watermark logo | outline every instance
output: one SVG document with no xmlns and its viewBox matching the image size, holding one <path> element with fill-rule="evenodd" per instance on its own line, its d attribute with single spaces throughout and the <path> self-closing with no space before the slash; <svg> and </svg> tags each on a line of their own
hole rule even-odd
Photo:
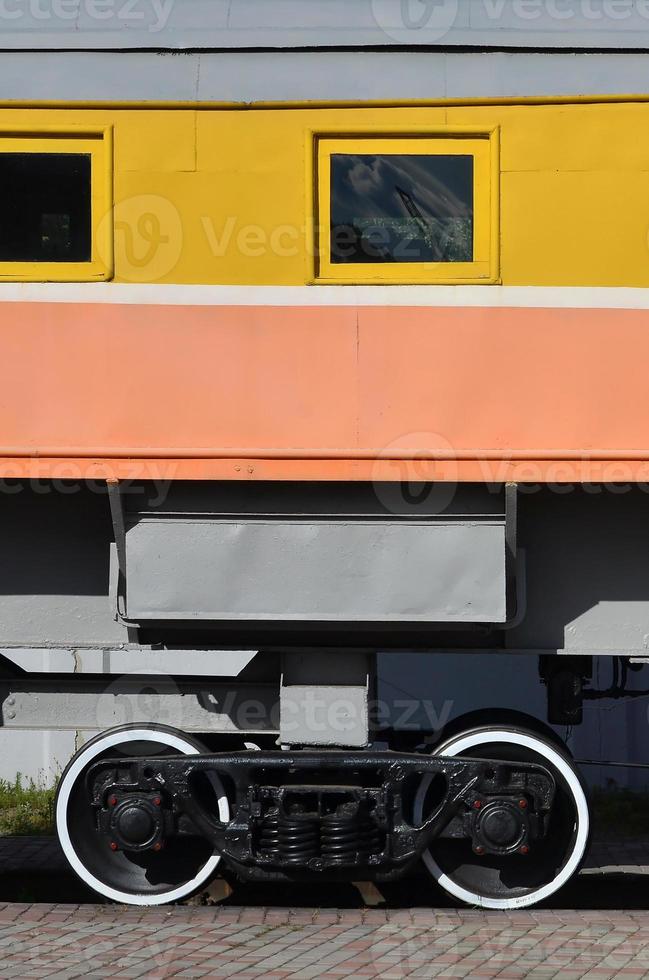
<svg viewBox="0 0 649 980">
<path fill-rule="evenodd" d="M 156 195 L 139 195 L 120 201 L 103 219 L 98 230 L 98 241 L 108 240 L 103 222 L 114 222 L 115 267 L 121 279 L 132 282 L 149 283 L 159 281 L 173 271 L 179 261 L 183 245 L 183 224 L 177 208 L 166 198 Z M 107 256 L 99 256 L 105 261 Z"/>
<path fill-rule="evenodd" d="M 458 13 L 459 0 L 372 0 L 372 11 L 376 24 L 387 36 L 398 43 L 406 45 L 415 44 L 429 44 L 441 40 L 455 24 Z"/>
<path fill-rule="evenodd" d="M 44 31 L 58 23 L 68 23 L 72 29 L 83 28 L 87 30 L 141 30 L 153 34 L 161 33 L 167 25 L 176 0 L 0 0 L 0 22 L 5 22 L 16 30 L 34 30 L 35 24 Z"/>
<path fill-rule="evenodd" d="M 372 484 L 377 499 L 388 513 L 414 516 L 429 513 L 443 513 L 451 504 L 457 491 L 458 469 L 454 450 L 450 442 L 440 433 L 429 431 L 407 433 L 394 439 L 378 453 L 372 469 Z"/>
<path fill-rule="evenodd" d="M 96 708 L 96 729 L 102 731 L 121 725 L 140 723 L 149 723 L 181 729 L 188 727 L 189 719 L 184 715 L 189 706 L 173 678 L 161 673 L 155 672 L 148 666 L 146 677 L 140 678 L 126 674 L 115 677 L 98 698 Z"/>
<path fill-rule="evenodd" d="M 406 45 L 425 45 L 440 42 L 457 24 L 465 32 L 483 40 L 497 30 L 504 39 L 506 32 L 515 32 L 528 29 L 552 33 L 595 32 L 599 31 L 622 32 L 646 31 L 649 18 L 649 0 L 371 0 L 374 20 L 383 33 L 398 43 Z"/>
</svg>

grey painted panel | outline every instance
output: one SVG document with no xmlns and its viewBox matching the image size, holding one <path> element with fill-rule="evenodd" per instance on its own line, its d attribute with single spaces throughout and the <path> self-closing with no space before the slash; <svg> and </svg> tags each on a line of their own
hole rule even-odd
<svg viewBox="0 0 649 980">
<path fill-rule="evenodd" d="M 383 522 L 259 520 L 255 521 L 144 519 L 127 532 L 127 615 L 133 621 L 168 619 L 228 621 L 441 622 L 502 622 L 505 618 L 505 565 L 504 524 L 492 522 Z"/>
<path fill-rule="evenodd" d="M 578 54 L 398 52 L 246 52 L 187 54 L 140 52 L 67 52 L 61 53 L 7 52 L 0 59 L 0 92 L 2 101 L 137 101 L 226 102 L 239 103 L 296 101 L 431 101 L 444 99 L 559 96 L 588 94 L 609 95 L 649 93 L 648 56 L 639 54 Z"/>
<path fill-rule="evenodd" d="M 649 57 L 642 54 L 536 54 L 499 52 L 484 55 L 473 53 L 444 55 L 446 99 L 535 97 L 573 95 L 620 95 L 649 93 Z"/>
<path fill-rule="evenodd" d="M 3 729 L 86 730 L 105 730 L 119 725 L 144 722 L 167 725 L 183 731 L 233 733 L 276 732 L 279 719 L 277 685 L 224 685 L 205 683 L 203 690 L 194 684 L 175 684 L 167 678 L 147 678 L 140 683 L 116 680 L 102 684 L 88 681 L 69 686 L 68 690 L 58 684 L 30 680 L 5 682 L 0 693 L 0 708 Z"/>
<path fill-rule="evenodd" d="M 244 53 L 224 55 L 202 54 L 200 58 L 200 76 L 198 96 L 201 101 L 229 101 L 240 102 L 302 100 L 320 101 L 381 100 L 417 99 L 415 92 L 431 94 L 420 98 L 442 98 L 446 91 L 446 56 L 432 53 L 357 52 L 353 53 L 329 52 L 303 53 L 298 52 Z"/>
<path fill-rule="evenodd" d="M 236 677 L 257 657 L 257 651 L 168 649 L 147 649 L 128 646 L 120 649 L 110 649 L 12 648 L 0 648 L 0 656 L 22 670 L 31 673 L 65 673 L 81 675 L 94 674 L 211 677 Z"/>
<path fill-rule="evenodd" d="M 188 101 L 196 98 L 200 59 L 198 55 L 180 55 L 149 53 L 109 53 L 67 52 L 63 53 L 5 52 L 0 59 L 0 89 L 2 101 L 23 100 L 98 101 L 146 101 L 159 100 Z"/>
<path fill-rule="evenodd" d="M 291 745 L 366 747 L 369 742 L 369 715 L 367 686 L 319 686 L 314 684 L 306 686 L 283 686 L 280 691 L 280 740 L 282 744 Z"/>
<path fill-rule="evenodd" d="M 66 47 L 71 49 L 90 48 L 260 48 L 409 45 L 480 46 L 641 48 L 649 46 L 649 6 L 645 0 L 438 0 L 432 3 L 419 0 L 246 0 L 38 0 L 7 0 L 0 9 L 0 45 L 5 49 Z"/>
<path fill-rule="evenodd" d="M 53 594 L 30 594 L 14 595 L 0 594 L 0 641 L 5 644 L 44 644 L 70 646 L 77 644 L 116 645 L 127 640 L 127 632 L 123 625 L 115 621 L 114 610 L 107 595 Z"/>
</svg>

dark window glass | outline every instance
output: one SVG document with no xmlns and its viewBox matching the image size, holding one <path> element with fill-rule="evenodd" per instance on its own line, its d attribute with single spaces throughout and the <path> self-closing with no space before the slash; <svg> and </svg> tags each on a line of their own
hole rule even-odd
<svg viewBox="0 0 649 980">
<path fill-rule="evenodd" d="M 473 157 L 469 155 L 351 155 L 333 154 L 331 161 L 331 262 L 336 263 L 473 262 Z"/>
<path fill-rule="evenodd" d="M 85 262 L 91 260 L 91 158 L 88 154 L 0 153 L 0 262 Z"/>
</svg>

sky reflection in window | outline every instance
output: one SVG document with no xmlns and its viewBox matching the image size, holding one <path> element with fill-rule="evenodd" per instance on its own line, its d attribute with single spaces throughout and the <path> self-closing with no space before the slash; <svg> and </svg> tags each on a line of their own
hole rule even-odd
<svg viewBox="0 0 649 980">
<path fill-rule="evenodd" d="M 333 154 L 331 158 L 331 262 L 339 263 L 473 262 L 473 157 L 469 155 L 361 155 Z"/>
</svg>

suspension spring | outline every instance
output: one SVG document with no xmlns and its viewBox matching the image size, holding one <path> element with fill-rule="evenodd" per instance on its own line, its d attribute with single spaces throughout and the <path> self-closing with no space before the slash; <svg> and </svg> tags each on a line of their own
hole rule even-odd
<svg viewBox="0 0 649 980">
<path fill-rule="evenodd" d="M 279 842 L 279 820 L 277 812 L 271 811 L 266 817 L 263 822 L 259 836 L 258 845 L 260 852 L 265 856 L 276 859 L 280 857 Z"/>
<path fill-rule="evenodd" d="M 332 858 L 343 864 L 355 864 L 359 856 L 367 857 L 371 854 L 379 853 L 381 849 L 379 830 L 366 815 L 334 813 L 327 816 L 323 819 L 321 827 L 321 848 L 323 857 Z"/>
<path fill-rule="evenodd" d="M 284 863 L 302 865 L 310 859 L 318 856 L 320 851 L 319 827 L 317 819 L 283 817 L 279 820 L 278 829 L 278 844 L 279 854 Z"/>
</svg>

